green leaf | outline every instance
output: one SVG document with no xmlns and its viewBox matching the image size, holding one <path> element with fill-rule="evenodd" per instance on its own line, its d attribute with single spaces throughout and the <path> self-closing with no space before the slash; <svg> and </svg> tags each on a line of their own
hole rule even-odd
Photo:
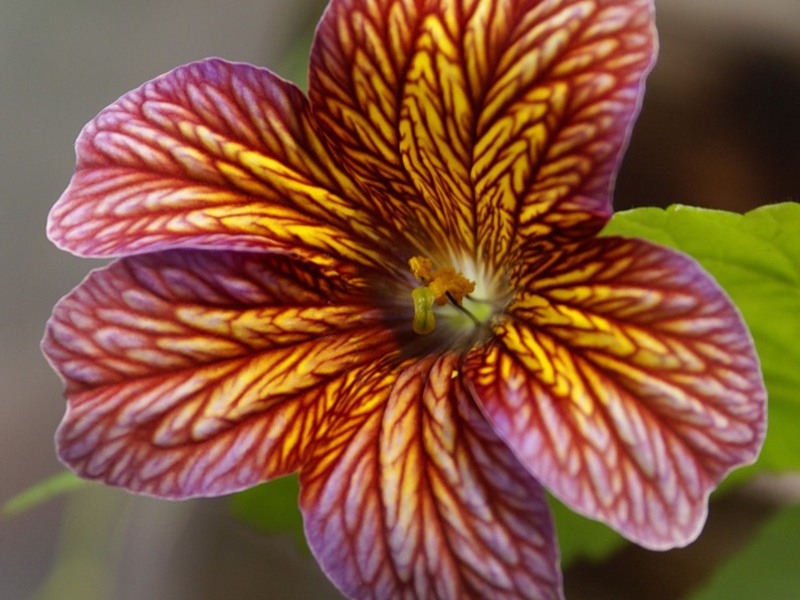
<svg viewBox="0 0 800 600">
<path fill-rule="evenodd" d="M 288 534 L 295 538 L 299 548 L 308 550 L 304 534 L 301 514 L 298 507 L 299 484 L 296 475 L 290 475 L 250 489 L 237 493 L 230 498 L 230 508 L 235 517 L 264 532 L 271 534 Z"/>
<path fill-rule="evenodd" d="M 795 600 L 800 597 L 800 570 L 797 565 L 800 551 L 800 504 L 783 509 L 765 525 L 748 546 L 736 554 L 732 558 L 716 571 L 709 582 L 697 593 L 690 596 L 688 600 Z"/>
<path fill-rule="evenodd" d="M 644 238 L 682 251 L 696 259 L 724 288 L 741 311 L 753 335 L 762 366 L 769 397 L 769 430 L 757 467 L 778 471 L 800 469 L 800 437 L 797 433 L 797 425 L 800 421 L 800 203 L 784 203 L 761 207 L 743 215 L 728 212 L 679 206 L 637 209 L 616 214 L 604 231 L 604 235 L 619 235 Z"/>
<path fill-rule="evenodd" d="M 61 495 L 86 486 L 89 482 L 79 478 L 70 472 L 63 471 L 30 487 L 7 501 L 2 507 L 2 515 L 8 517 L 16 515 Z"/>
<path fill-rule="evenodd" d="M 553 498 L 548 496 L 549 502 L 554 519 L 559 546 L 562 568 L 566 568 L 575 561 L 582 559 L 597 561 L 604 559 L 627 543 L 620 535 L 600 522 L 591 520 L 576 513 Z"/>
</svg>

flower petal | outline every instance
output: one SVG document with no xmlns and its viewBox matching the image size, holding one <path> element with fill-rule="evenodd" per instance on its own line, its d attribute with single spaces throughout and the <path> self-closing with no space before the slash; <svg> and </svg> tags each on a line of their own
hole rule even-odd
<svg viewBox="0 0 800 600">
<path fill-rule="evenodd" d="M 301 502 L 308 541 L 327 575 L 351 598 L 413 598 L 417 600 L 453 598 L 532 599 L 541 600 L 561 598 L 560 579 L 552 524 L 542 490 L 492 431 L 459 381 L 456 355 L 413 362 L 397 376 L 376 375 L 370 379 L 361 378 L 347 400 L 357 414 L 340 413 L 338 420 L 326 424 L 326 435 L 317 442 L 301 474 Z"/>
<path fill-rule="evenodd" d="M 405 190 L 410 182 L 430 208 L 411 223 L 446 234 L 451 250 L 479 251 L 500 262 L 512 243 L 537 236 L 573 239 L 597 232 L 610 214 L 610 186 L 640 100 L 643 78 L 653 60 L 655 41 L 651 0 L 509 0 L 454 0 L 441 2 L 333 0 L 322 22 L 312 57 L 310 92 L 314 113 L 343 152 L 343 158 L 360 178 Z"/>
<path fill-rule="evenodd" d="M 338 169 L 310 123 L 307 102 L 299 89 L 264 69 L 211 59 L 180 67 L 127 94 L 99 114 L 82 131 L 76 144 L 77 168 L 69 186 L 50 213 L 48 235 L 58 246 L 82 255 L 109 256 L 188 246 L 292 252 L 322 263 L 333 261 L 325 254 L 365 263 L 375 263 L 374 253 L 364 244 L 355 244 L 352 233 L 369 234 L 369 219 L 346 199 L 359 193 Z"/>
<path fill-rule="evenodd" d="M 363 199 L 369 211 L 388 223 L 394 223 L 397 233 L 418 249 L 413 254 L 428 254 L 447 238 L 431 208 L 419 194 L 403 167 L 399 149 L 399 133 L 397 127 L 406 66 L 415 40 L 417 21 L 421 18 L 418 3 L 404 0 L 335 0 L 330 3 L 319 24 L 312 49 L 309 72 L 309 96 L 314 117 L 331 145 L 338 149 L 340 159 L 370 193 Z"/>
<path fill-rule="evenodd" d="M 173 498 L 228 493 L 297 469 L 325 408 L 335 402 L 339 375 L 373 358 L 373 353 L 391 354 L 394 343 L 375 310 L 365 308 L 321 276 L 316 268 L 274 255 L 183 250 L 123 259 L 93 273 L 55 307 L 43 344 L 46 355 L 65 380 L 68 409 L 57 435 L 60 458 L 80 475 L 144 493 Z"/>
<path fill-rule="evenodd" d="M 657 550 L 685 544 L 696 538 L 705 520 L 708 494 L 730 469 L 754 461 L 765 434 L 765 391 L 751 338 L 737 311 L 721 290 L 694 261 L 671 250 L 633 239 L 601 238 L 526 266 L 507 321 L 497 328 L 497 341 L 469 357 L 467 371 L 487 417 L 537 479 L 576 511 L 604 521 L 638 543 Z"/>
</svg>

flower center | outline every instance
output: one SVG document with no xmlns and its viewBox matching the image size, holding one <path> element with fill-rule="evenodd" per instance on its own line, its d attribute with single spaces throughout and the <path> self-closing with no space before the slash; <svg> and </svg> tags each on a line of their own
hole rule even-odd
<svg viewBox="0 0 800 600">
<path fill-rule="evenodd" d="M 447 321 L 448 328 L 462 331 L 466 328 L 484 328 L 493 315 L 493 304 L 487 300 L 480 300 L 469 296 L 475 289 L 475 282 L 468 279 L 460 272 L 449 266 L 434 269 L 432 261 L 426 257 L 415 256 L 408 261 L 413 276 L 422 284 L 411 291 L 415 313 L 412 324 L 414 332 L 421 335 L 429 334 L 436 329 L 436 314 Z"/>
</svg>

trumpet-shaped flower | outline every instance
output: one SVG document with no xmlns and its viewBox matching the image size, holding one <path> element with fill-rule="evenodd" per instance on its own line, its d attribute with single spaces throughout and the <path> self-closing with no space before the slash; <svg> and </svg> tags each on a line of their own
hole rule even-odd
<svg viewBox="0 0 800 600">
<path fill-rule="evenodd" d="M 84 256 L 121 258 L 94 272 L 55 307 L 43 344 L 47 356 L 63 378 L 69 407 L 56 436 L 60 458 L 81 476 L 143 493 L 172 499 L 227 494 L 297 470 L 306 533 L 313 552 L 332 582 L 352 598 L 558 598 L 562 595 L 556 545 L 543 487 L 579 513 L 603 521 L 637 543 L 661 550 L 695 539 L 705 519 L 708 493 L 731 468 L 755 460 L 765 431 L 765 392 L 749 332 L 724 292 L 690 258 L 643 241 L 597 236 L 611 215 L 610 190 L 656 49 L 651 0 L 332 0 L 319 25 L 312 51 L 308 96 L 266 69 L 212 59 L 180 67 L 123 96 L 88 124 L 77 139 L 77 171 L 50 215 L 49 235 L 58 246 Z"/>
</svg>

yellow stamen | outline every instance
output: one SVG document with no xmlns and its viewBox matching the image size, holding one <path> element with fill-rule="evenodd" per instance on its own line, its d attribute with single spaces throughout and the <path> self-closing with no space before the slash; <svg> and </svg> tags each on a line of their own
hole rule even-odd
<svg viewBox="0 0 800 600">
<path fill-rule="evenodd" d="M 439 305 L 443 305 L 449 300 L 460 306 L 463 298 L 465 296 L 473 291 L 475 287 L 475 283 L 468 280 L 460 273 L 451 267 L 445 267 L 435 271 L 433 277 L 428 285 L 435 295 L 436 301 Z"/>
<path fill-rule="evenodd" d="M 426 257 L 414 256 L 409 261 L 409 267 L 414 277 L 420 281 L 423 285 L 412 290 L 412 298 L 414 302 L 415 312 L 413 323 L 413 328 L 416 333 L 421 334 L 430 333 L 435 327 L 435 319 L 433 309 L 433 304 L 444 305 L 449 301 L 461 308 L 463 298 L 475 289 L 475 283 L 469 280 L 453 268 L 449 266 L 434 270 L 432 261 Z"/>
<path fill-rule="evenodd" d="M 425 285 L 431 280 L 433 273 L 433 267 L 431 259 L 415 256 L 408 260 L 409 266 L 414 277 Z"/>
</svg>

